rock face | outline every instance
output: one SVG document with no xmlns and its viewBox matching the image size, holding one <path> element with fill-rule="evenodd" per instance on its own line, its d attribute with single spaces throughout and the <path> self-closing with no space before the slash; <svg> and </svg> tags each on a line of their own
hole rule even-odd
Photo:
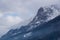
<svg viewBox="0 0 60 40">
<path fill-rule="evenodd" d="M 53 7 L 47 7 L 45 8 L 41 7 L 38 11 L 38 13 L 37 14 L 29 24 L 25 26 L 20 27 L 22 28 L 16 29 L 12 29 L 6 34 L 1 37 L 0 40 L 60 40 L 59 36 L 60 38 L 60 14 L 58 17 L 59 11 Z M 58 14 L 54 16 L 53 14 L 56 14 L 57 12 Z"/>
</svg>

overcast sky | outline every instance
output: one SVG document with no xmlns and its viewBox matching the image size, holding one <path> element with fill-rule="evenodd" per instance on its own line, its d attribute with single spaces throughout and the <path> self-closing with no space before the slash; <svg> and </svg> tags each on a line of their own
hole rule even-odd
<svg viewBox="0 0 60 40">
<path fill-rule="evenodd" d="M 47 6 L 51 5 L 56 4 L 59 6 L 60 6 L 59 2 L 60 2 L 59 0 L 0 0 L 0 35 L 6 34 L 5 33 L 9 30 L 11 29 L 9 29 L 10 27 L 11 26 L 15 24 L 17 24 L 23 21 L 30 19 L 30 18 L 35 16 L 37 12 L 38 9 L 42 6 Z"/>
</svg>

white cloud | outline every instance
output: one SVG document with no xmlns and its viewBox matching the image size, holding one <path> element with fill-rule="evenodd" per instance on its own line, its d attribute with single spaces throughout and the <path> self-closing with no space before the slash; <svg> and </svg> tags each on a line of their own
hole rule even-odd
<svg viewBox="0 0 60 40">
<path fill-rule="evenodd" d="M 17 16 L 13 17 L 15 16 L 7 16 L 6 19 L 9 24 L 15 24 L 19 23 L 23 21 L 20 17 Z"/>
</svg>

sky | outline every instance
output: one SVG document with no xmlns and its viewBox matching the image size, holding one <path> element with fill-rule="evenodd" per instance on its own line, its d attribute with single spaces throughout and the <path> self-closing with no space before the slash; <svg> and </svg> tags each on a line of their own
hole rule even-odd
<svg viewBox="0 0 60 40">
<path fill-rule="evenodd" d="M 47 6 L 56 4 L 57 5 L 60 7 L 60 3 L 59 5 L 60 1 L 60 0 L 0 0 L 0 34 L 1 36 L 9 31 L 11 26 L 22 22 L 31 18 L 35 16 L 38 10 L 41 6 Z"/>
</svg>

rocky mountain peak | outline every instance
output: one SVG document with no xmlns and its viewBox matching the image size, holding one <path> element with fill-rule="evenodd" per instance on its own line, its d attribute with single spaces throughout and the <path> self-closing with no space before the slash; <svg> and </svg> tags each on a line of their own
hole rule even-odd
<svg viewBox="0 0 60 40">
<path fill-rule="evenodd" d="M 31 25 L 41 24 L 50 20 L 54 18 L 60 14 L 58 10 L 53 6 L 49 7 L 41 7 L 39 8 L 37 13 L 33 20 L 28 24 Z M 56 15 L 55 16 L 55 14 L 56 14 Z"/>
</svg>

